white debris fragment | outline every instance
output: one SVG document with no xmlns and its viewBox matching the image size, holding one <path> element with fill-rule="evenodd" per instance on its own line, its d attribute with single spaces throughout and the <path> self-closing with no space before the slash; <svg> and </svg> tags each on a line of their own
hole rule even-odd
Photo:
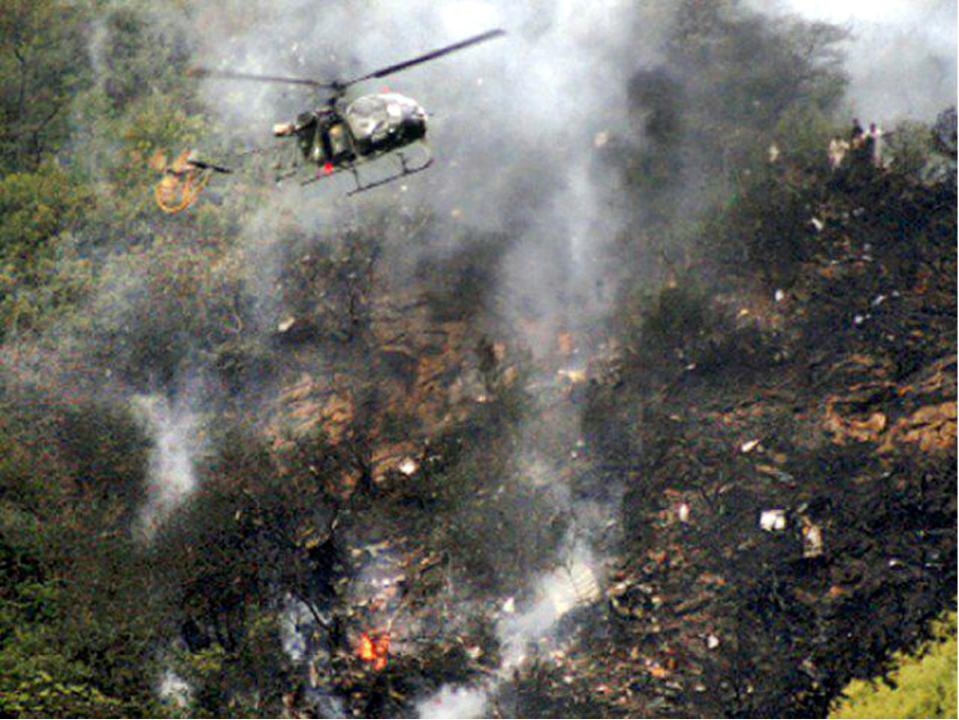
<svg viewBox="0 0 959 720">
<path fill-rule="evenodd" d="M 864 315 L 858 314 L 853 317 L 854 324 L 858 326 L 863 324 L 863 323 L 866 319 Z"/>
<path fill-rule="evenodd" d="M 503 604 L 501 608 L 503 613 L 509 614 L 513 614 L 515 611 L 515 601 L 514 597 L 509 597 Z"/>
<path fill-rule="evenodd" d="M 777 289 L 774 296 L 777 303 L 782 302 L 785 298 L 785 293 L 782 289 Z"/>
<path fill-rule="evenodd" d="M 168 668 L 164 672 L 160 680 L 160 685 L 158 689 L 158 693 L 162 701 L 173 704 L 174 706 L 182 708 L 188 705 L 192 697 L 192 689 L 188 682 L 172 670 Z"/>
<path fill-rule="evenodd" d="M 816 217 L 812 217 L 810 222 L 813 226 L 817 232 L 821 232 L 824 227 L 824 222 Z"/>
<path fill-rule="evenodd" d="M 690 508 L 689 503 L 683 502 L 678 505 L 677 511 L 677 517 L 680 523 L 685 524 L 689 522 L 690 514 Z"/>
<path fill-rule="evenodd" d="M 718 637 L 713 634 L 709 634 L 706 639 L 706 644 L 707 648 L 711 650 L 716 648 L 720 645 L 720 641 Z"/>
<path fill-rule="evenodd" d="M 398 467 L 399 472 L 408 477 L 416 473 L 419 467 L 418 463 L 413 458 L 407 457 L 402 460 Z"/>
<path fill-rule="evenodd" d="M 585 369 L 562 368 L 556 371 L 556 376 L 561 379 L 564 379 L 573 384 L 577 384 L 584 383 L 587 378 Z"/>
<path fill-rule="evenodd" d="M 292 327 L 295 322 L 295 317 L 292 316 L 282 321 L 278 325 L 278 331 L 282 333 L 288 331 Z"/>
<path fill-rule="evenodd" d="M 881 305 L 887 298 L 885 295 L 881 294 L 875 298 L 871 303 L 872 307 L 877 307 Z"/>
<path fill-rule="evenodd" d="M 760 526 L 764 531 L 771 532 L 780 532 L 786 529 L 786 514 L 784 509 L 771 509 L 762 511 L 760 517 Z"/>
<path fill-rule="evenodd" d="M 751 452 L 755 449 L 760 445 L 760 439 L 753 439 L 742 444 L 741 449 L 740 447 L 742 453 L 747 454 Z"/>
<path fill-rule="evenodd" d="M 594 147 L 598 149 L 604 147 L 608 143 L 609 139 L 609 133 L 606 131 L 601 131 L 596 134 L 594 138 L 593 143 Z"/>
<path fill-rule="evenodd" d="M 595 575 L 588 565 L 582 562 L 576 562 L 569 569 L 570 578 L 578 600 L 582 604 L 587 604 L 594 602 L 600 598 L 601 592 Z"/>
<path fill-rule="evenodd" d="M 801 531 L 803 543 L 803 558 L 814 558 L 823 555 L 823 539 L 821 527 L 806 518 L 803 518 Z"/>
</svg>

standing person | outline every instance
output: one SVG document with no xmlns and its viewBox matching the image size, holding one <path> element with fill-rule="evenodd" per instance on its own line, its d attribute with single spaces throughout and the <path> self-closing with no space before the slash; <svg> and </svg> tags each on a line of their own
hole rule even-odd
<svg viewBox="0 0 959 720">
<path fill-rule="evenodd" d="M 838 136 L 834 136 L 829 144 L 827 154 L 831 170 L 835 171 L 839 169 L 849 148 L 849 143 L 843 140 Z"/>
<path fill-rule="evenodd" d="M 877 168 L 882 168 L 882 140 L 883 132 L 878 127 L 876 123 L 871 123 L 869 129 L 869 136 L 872 140 L 872 154 L 871 158 L 873 166 Z"/>
<path fill-rule="evenodd" d="M 873 159 L 875 155 L 876 139 L 871 133 L 869 134 L 865 134 L 859 153 L 858 159 L 860 164 L 866 168 L 873 166 Z"/>
<path fill-rule="evenodd" d="M 850 143 L 853 150 L 860 148 L 864 140 L 864 131 L 858 118 L 853 118 L 853 125 L 851 133 Z"/>
</svg>

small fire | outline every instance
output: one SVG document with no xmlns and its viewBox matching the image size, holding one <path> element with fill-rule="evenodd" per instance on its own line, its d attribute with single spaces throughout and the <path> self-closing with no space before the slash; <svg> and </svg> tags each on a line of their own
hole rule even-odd
<svg viewBox="0 0 959 720">
<path fill-rule="evenodd" d="M 371 635 L 363 631 L 360 636 L 357 654 L 362 660 L 373 664 L 373 669 L 379 671 L 386 667 L 389 650 L 390 640 L 389 634 L 385 632 Z"/>
</svg>

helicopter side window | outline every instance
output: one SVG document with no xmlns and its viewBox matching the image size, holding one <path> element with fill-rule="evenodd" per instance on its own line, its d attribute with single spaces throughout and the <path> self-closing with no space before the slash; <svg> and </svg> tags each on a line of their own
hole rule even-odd
<svg viewBox="0 0 959 720">
<path fill-rule="evenodd" d="M 376 141 L 386 134 L 389 127 L 389 117 L 385 102 L 377 96 L 365 96 L 356 100 L 347 108 L 346 117 L 355 138 L 359 141 Z"/>
</svg>

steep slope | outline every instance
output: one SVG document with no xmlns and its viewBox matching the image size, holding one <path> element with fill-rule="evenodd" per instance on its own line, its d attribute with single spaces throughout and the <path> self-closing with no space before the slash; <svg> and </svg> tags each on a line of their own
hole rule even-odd
<svg viewBox="0 0 959 720">
<path fill-rule="evenodd" d="M 621 568 L 610 589 L 610 638 L 584 642 L 550 677 L 549 694 L 570 698 L 558 675 L 579 676 L 601 715 L 820 715 L 850 677 L 874 675 L 892 649 L 914 645 L 931 617 L 953 600 L 955 584 L 956 300 L 955 185 L 926 187 L 886 174 L 853 184 L 824 186 L 811 177 L 790 181 L 809 222 L 801 228 L 807 251 L 787 292 L 743 282 L 710 301 L 705 322 L 690 335 L 713 335 L 679 363 L 654 369 L 634 360 L 614 368 L 613 378 L 596 387 L 590 410 L 593 446 L 614 464 L 637 454 L 639 465 L 630 469 L 622 519 L 627 533 Z M 564 704 L 539 697 L 540 704 L 521 705 L 518 712 L 551 713 Z M 677 348 L 691 340 L 677 335 Z"/>
</svg>

